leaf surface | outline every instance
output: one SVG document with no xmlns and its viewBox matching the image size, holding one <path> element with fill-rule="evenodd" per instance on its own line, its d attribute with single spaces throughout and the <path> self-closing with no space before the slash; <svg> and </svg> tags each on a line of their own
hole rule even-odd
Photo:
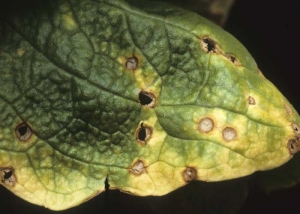
<svg viewBox="0 0 300 214">
<path fill-rule="evenodd" d="M 259 170 L 266 170 L 277 167 L 287 162 L 298 149 L 298 114 L 273 84 L 264 78 L 250 54 L 237 40 L 217 26 L 197 15 L 168 5 L 141 1 L 100 0 L 58 1 L 39 1 L 33 6 L 5 12 L 0 25 L 0 62 L 1 66 L 0 93 L 0 173 L 2 184 L 17 195 L 31 202 L 57 211 L 78 205 L 105 190 L 106 178 L 111 188 L 138 195 L 164 195 L 193 180 L 220 181 L 245 176 Z"/>
</svg>

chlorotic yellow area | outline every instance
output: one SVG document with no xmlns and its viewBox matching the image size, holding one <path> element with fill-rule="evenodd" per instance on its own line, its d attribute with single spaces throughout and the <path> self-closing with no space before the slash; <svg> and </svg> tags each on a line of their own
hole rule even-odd
<svg viewBox="0 0 300 214">
<path fill-rule="evenodd" d="M 49 174 L 54 174 L 54 170 L 43 170 L 45 171 L 34 170 L 31 166 L 31 164 L 25 153 L 16 155 L 14 155 L 12 159 L 10 153 L 0 151 L 0 160 L 1 166 L 9 167 L 13 166 L 13 172 L 16 179 L 16 184 L 12 187 L 4 186 L 18 196 L 25 199 L 26 201 L 49 208 L 53 210 L 61 210 L 81 204 L 83 199 L 87 199 L 100 192 L 104 190 L 104 184 L 101 182 L 98 183 L 98 190 L 95 190 L 86 186 L 88 178 L 75 171 L 71 172 L 67 177 L 60 176 L 57 174 L 55 176 Z"/>
<path fill-rule="evenodd" d="M 147 172 L 150 176 L 152 180 L 155 187 L 155 195 L 163 195 L 168 193 L 186 184 L 186 183 L 183 178 L 183 174 L 182 173 L 184 169 L 180 168 L 177 168 L 167 164 L 161 161 L 159 161 L 147 167 Z"/>
<path fill-rule="evenodd" d="M 24 61 L 31 49 L 12 49 L 15 57 L 5 61 L 8 72 L 2 75 L 12 84 L 7 91 L 19 92 L 22 96 L 3 102 L 4 110 L 7 106 L 13 109 L 2 118 L 19 117 L 37 124 L 35 128 L 32 124 L 33 135 L 26 142 L 18 141 L 15 128 L 22 122 L 18 119 L 0 130 L 0 167 L 11 169 L 16 182 L 12 187 L 4 186 L 17 195 L 32 203 L 44 206 L 54 210 L 63 210 L 77 205 L 105 190 L 105 177 L 111 188 L 142 196 L 166 194 L 186 184 L 186 168 L 197 172 L 194 179 L 205 181 L 221 181 L 248 175 L 256 171 L 274 168 L 288 161 L 292 157 L 287 147 L 288 140 L 297 138 L 291 125 L 294 121 L 300 127 L 298 114 L 276 88 L 268 81 L 259 76 L 256 64 L 243 46 L 221 29 L 201 18 L 193 20 L 185 20 L 174 11 L 170 10 L 165 15 L 145 13 L 121 1 L 112 2 L 80 1 L 75 4 L 62 0 L 56 11 L 48 11 L 52 18 L 38 20 L 44 27 L 39 34 L 38 41 L 30 40 L 34 51 L 30 69 Z M 198 39 L 205 36 L 214 41 L 218 50 L 214 52 L 204 50 L 197 46 Z M 152 106 L 139 103 L 139 94 L 142 90 L 152 94 L 151 99 L 156 101 Z M 7 21 L 26 38 L 30 38 L 27 24 L 19 19 L 21 26 L 14 26 L 15 20 Z M 159 61 L 160 56 L 154 51 L 156 47 L 169 50 L 169 60 Z M 200 121 L 206 118 L 214 123 L 208 132 L 199 130 Z M 137 139 L 138 132 L 143 125 L 151 130 L 148 140 L 148 131 L 144 141 Z M 13 44 L 7 44 L 8 49 L 22 43 L 18 35 L 8 39 Z M 46 41 L 58 48 L 56 55 L 54 49 L 46 53 L 42 40 Z M 232 139 L 224 137 L 224 132 L 227 128 L 237 134 Z M 59 34 L 52 38 L 47 31 L 51 24 Z M 11 75 L 11 64 L 16 63 L 22 69 Z M 74 57 L 60 55 L 75 47 Z M 125 66 L 131 57 L 136 57 L 137 65 Z M 153 34 L 144 34 L 145 30 L 151 30 L 149 23 L 154 23 Z M 104 72 L 96 82 L 92 77 L 96 72 Z M 72 37 L 81 27 L 82 33 L 78 38 Z M 43 89 L 48 97 L 40 100 L 36 95 L 44 94 Z M 32 87 L 42 92 L 30 94 Z M 31 82 L 26 80 L 27 76 L 35 75 Z M 166 13 L 165 9 L 158 5 L 158 11 Z M 160 68 L 161 63 L 166 63 L 165 67 L 168 71 Z M 60 36 L 66 40 L 70 43 L 61 43 Z M 238 61 L 230 60 L 231 53 Z M 166 31 L 159 30 L 163 23 Z M 162 51 L 162 56 L 167 58 L 168 54 Z M 72 60 L 79 63 L 65 63 Z M 253 98 L 252 103 L 248 102 L 249 97 Z M 234 85 L 232 93 L 228 89 Z M 96 12 L 87 8 L 96 8 Z M 72 42 L 77 45 L 70 48 Z M 189 95 L 195 99 L 186 99 Z M 50 60 L 45 65 L 43 60 Z M 162 38 L 167 37 L 166 44 Z M 148 40 L 151 36 L 155 41 Z"/>
<path fill-rule="evenodd" d="M 73 30 L 78 28 L 78 26 L 72 13 L 71 10 L 69 3 L 66 2 L 68 1 L 63 1 L 60 6 L 59 8 L 60 10 L 60 14 L 59 14 L 61 17 L 62 23 L 65 29 L 69 30 Z"/>
<path fill-rule="evenodd" d="M 243 141 L 244 134 L 247 133 L 247 124 L 248 120 L 242 115 L 234 115 L 232 121 L 228 122 L 228 112 L 218 108 L 213 108 L 205 111 L 201 109 L 193 114 L 194 125 L 194 129 L 198 132 L 201 139 L 205 139 L 210 140 L 214 142 L 218 142 L 223 145 L 231 149 L 238 150 L 243 150 L 248 148 L 250 143 L 249 141 Z M 213 130 L 207 133 L 202 133 L 198 130 L 198 126 L 199 122 L 202 118 L 207 118 L 205 117 L 212 118 L 214 125 Z M 237 138 L 229 142 L 223 139 L 222 132 L 226 127 L 230 127 L 237 131 Z"/>
<path fill-rule="evenodd" d="M 253 119 L 262 120 L 262 119 L 269 122 L 267 123 L 274 126 L 285 126 L 287 125 L 291 122 L 287 120 L 287 116 L 284 102 L 282 99 L 282 95 L 280 96 L 270 97 L 269 100 L 257 92 L 252 90 L 251 91 L 249 95 L 250 96 L 254 98 L 256 103 L 255 105 L 249 105 L 248 110 L 246 114 Z M 281 108 L 275 105 L 270 105 L 270 102 L 274 102 L 279 103 L 281 104 Z M 272 114 L 269 113 L 271 112 Z"/>
<path fill-rule="evenodd" d="M 146 62 L 142 61 L 143 57 L 142 58 L 140 54 L 136 53 L 134 55 L 138 60 L 138 65 L 137 69 L 133 70 L 130 70 L 126 69 L 126 63 L 129 58 L 132 57 L 132 52 L 131 54 L 127 54 L 127 57 L 118 57 L 117 60 L 121 65 L 125 67 L 126 72 L 132 72 L 134 76 L 136 84 L 140 87 L 138 88 L 137 89 L 137 95 L 141 90 L 146 91 L 153 94 L 155 96 L 156 100 L 157 101 L 159 100 L 158 99 L 162 83 L 161 79 L 155 70 Z M 143 63 L 143 67 L 139 66 Z"/>
<path fill-rule="evenodd" d="M 73 30 L 78 28 L 78 26 L 74 18 L 71 13 L 65 13 L 67 14 L 62 14 L 62 17 L 63 25 L 65 28 L 65 29 L 69 30 Z"/>
<path fill-rule="evenodd" d="M 146 171 L 139 175 L 136 175 L 132 173 L 128 170 L 129 174 L 127 178 L 127 184 L 124 188 L 124 186 L 116 186 L 117 189 L 119 189 L 124 192 L 130 192 L 128 193 L 144 196 L 151 195 L 155 194 L 155 187 L 153 182 L 146 168 Z"/>
<path fill-rule="evenodd" d="M 30 138 L 25 142 L 18 140 L 16 136 L 15 130 L 18 125 L 22 123 L 23 122 L 18 120 L 12 124 L 12 126 L 5 128 L 0 130 L 0 139 L 2 144 L 6 146 L 4 148 L 9 151 L 23 152 L 30 148 L 38 141 L 38 137 L 35 135 L 34 134 L 30 136 Z M 29 125 L 30 127 L 30 123 L 26 123 Z M 1 160 L 0 163 L 1 165 Z"/>
<path fill-rule="evenodd" d="M 146 166 L 145 170 L 142 174 L 138 175 L 130 174 L 127 181 L 128 186 L 119 188 L 120 190 L 126 192 L 130 192 L 131 194 L 135 194 L 143 196 L 154 195 L 164 195 L 186 184 L 183 178 L 182 172 L 185 170 L 181 167 L 177 168 L 160 161 L 158 161 L 148 166 Z"/>
</svg>

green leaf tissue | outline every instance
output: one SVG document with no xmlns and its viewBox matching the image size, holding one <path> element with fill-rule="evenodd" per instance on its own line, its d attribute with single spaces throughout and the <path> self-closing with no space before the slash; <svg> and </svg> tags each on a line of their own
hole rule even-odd
<svg viewBox="0 0 300 214">
<path fill-rule="evenodd" d="M 218 26 L 194 13 L 164 3 L 136 0 L 61 0 L 45 1 L 40 0 L 25 8 L 3 11 L 0 17 L 0 183 L 18 196 L 30 202 L 54 210 L 61 210 L 76 206 L 104 191 L 106 180 L 111 188 L 139 196 L 164 195 L 194 180 L 211 182 L 227 180 L 278 167 L 289 161 L 300 148 L 300 118 L 295 109 L 273 84 L 265 78 L 248 52 L 235 38 Z"/>
</svg>

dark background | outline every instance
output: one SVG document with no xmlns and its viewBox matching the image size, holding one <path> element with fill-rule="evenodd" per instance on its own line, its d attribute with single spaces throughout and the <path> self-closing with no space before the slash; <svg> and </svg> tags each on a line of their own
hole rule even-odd
<svg viewBox="0 0 300 214">
<path fill-rule="evenodd" d="M 299 83 L 300 75 L 297 74 L 300 70 L 299 65 L 300 61 L 299 54 L 300 23 L 299 18 L 300 13 L 298 0 L 236 0 L 226 25 L 225 29 L 231 33 L 243 43 L 256 60 L 259 67 L 267 78 L 277 86 L 279 90 L 283 93 L 296 109 L 300 110 Z M 140 213 L 146 214 L 155 213 L 172 213 L 182 213 L 182 207 L 186 208 L 186 213 L 212 213 L 194 204 L 195 199 L 192 192 L 197 191 L 197 187 L 205 185 L 201 183 L 196 185 L 192 184 L 185 188 L 186 192 L 191 198 L 190 203 L 185 200 L 180 204 L 173 204 L 168 202 L 168 197 L 146 198 L 125 195 L 116 191 L 101 194 L 90 201 L 80 206 L 64 212 L 57 212 L 58 214 L 65 213 L 73 214 L 78 213 Z M 298 202 L 300 198 L 300 186 L 275 192 L 267 195 L 262 192 L 253 183 L 249 191 L 249 195 L 239 213 L 241 214 L 260 213 L 285 213 L 289 212 L 300 213 Z M 51 214 L 56 213 L 28 203 L 13 195 L 2 187 L 0 187 L 0 214 L 34 213 L 47 213 Z M 230 193 L 235 187 L 235 183 L 225 182 L 223 192 L 226 197 L 230 197 Z M 247 180 L 249 178 L 243 178 L 240 182 Z M 152 203 L 157 203 L 155 209 Z M 211 194 L 207 192 L 202 191 L 206 194 Z M 217 213 L 227 213 L 219 211 Z"/>
<path fill-rule="evenodd" d="M 237 0 L 232 10 L 225 28 L 228 31 L 242 42 L 253 56 L 263 73 L 286 97 L 297 110 L 300 111 L 300 101 L 299 90 L 300 70 L 298 66 L 300 61 L 299 55 L 300 41 L 299 43 L 300 33 L 299 34 L 300 26 L 300 12 L 299 1 L 295 0 Z M 299 207 L 300 189 L 299 185 L 294 188 L 275 192 L 268 196 L 258 191 L 254 188 L 250 188 L 250 195 L 240 212 L 241 214 L 260 213 L 290 213 L 288 212 L 300 213 Z"/>
</svg>

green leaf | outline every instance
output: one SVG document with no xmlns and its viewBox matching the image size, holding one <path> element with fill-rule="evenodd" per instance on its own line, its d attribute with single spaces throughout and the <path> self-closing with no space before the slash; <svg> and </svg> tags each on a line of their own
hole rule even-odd
<svg viewBox="0 0 300 214">
<path fill-rule="evenodd" d="M 193 13 L 169 5 L 145 1 L 93 0 L 57 0 L 53 1 L 37 1 L 32 5 L 4 10 L 1 14 L 0 31 L 0 61 L 1 67 L 0 94 L 0 179 L 2 184 L 15 194 L 28 201 L 55 210 L 62 210 L 80 204 L 105 190 L 105 179 L 111 188 L 142 196 L 166 194 L 194 180 L 209 181 L 221 181 L 248 175 L 256 171 L 275 168 L 287 162 L 299 149 L 299 115 L 273 84 L 264 78 L 250 54 L 236 39 L 216 25 Z"/>
</svg>

